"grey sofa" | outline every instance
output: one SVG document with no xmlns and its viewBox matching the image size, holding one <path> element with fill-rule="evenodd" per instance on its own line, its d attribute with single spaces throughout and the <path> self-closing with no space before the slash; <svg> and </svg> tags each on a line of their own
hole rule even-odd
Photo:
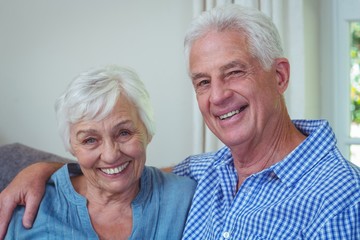
<svg viewBox="0 0 360 240">
<path fill-rule="evenodd" d="M 20 170 L 33 163 L 41 161 L 58 162 L 68 162 L 72 160 L 62 157 L 58 156 L 54 154 L 40 150 L 18 143 L 14 143 L 0 146 L 0 191 L 2 191 Z"/>
</svg>

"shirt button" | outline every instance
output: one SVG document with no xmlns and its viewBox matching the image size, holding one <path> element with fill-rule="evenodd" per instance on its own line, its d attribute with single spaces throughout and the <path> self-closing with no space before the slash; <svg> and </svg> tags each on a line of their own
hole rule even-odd
<svg viewBox="0 0 360 240">
<path fill-rule="evenodd" d="M 276 179 L 277 179 L 277 176 L 275 172 L 271 172 L 269 175 L 269 180 Z"/>
<path fill-rule="evenodd" d="M 230 233 L 228 232 L 223 232 L 223 236 L 225 239 L 229 239 L 230 237 Z"/>
</svg>

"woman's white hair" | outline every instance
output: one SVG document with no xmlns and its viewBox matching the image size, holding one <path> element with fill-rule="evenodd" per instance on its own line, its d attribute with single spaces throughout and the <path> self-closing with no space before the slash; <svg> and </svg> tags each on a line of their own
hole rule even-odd
<svg viewBox="0 0 360 240">
<path fill-rule="evenodd" d="M 275 58 L 283 57 L 283 50 L 281 44 L 281 40 L 277 29 L 272 20 L 263 13 L 255 9 L 244 7 L 234 4 L 227 4 L 203 13 L 193 21 L 186 35 L 184 43 L 185 49 L 185 55 L 188 68 L 189 66 L 189 56 L 193 43 L 198 39 L 204 36 L 211 31 L 216 31 L 220 32 L 229 31 L 238 31 L 238 32 L 246 35 L 251 55 L 258 58 L 264 69 L 269 69 L 271 66 Z"/>
<path fill-rule="evenodd" d="M 70 125 L 85 120 L 94 120 L 98 121 L 103 119 L 110 114 L 118 99 L 120 94 L 124 94 L 136 107 L 140 117 L 145 126 L 150 137 L 155 134 L 155 124 L 153 111 L 149 95 L 143 83 L 135 72 L 126 68 L 114 65 L 109 65 L 89 70 L 77 76 L 69 85 L 66 90 L 57 100 L 55 104 L 55 109 L 58 122 L 58 129 L 66 150 L 71 152 L 70 137 Z"/>
</svg>

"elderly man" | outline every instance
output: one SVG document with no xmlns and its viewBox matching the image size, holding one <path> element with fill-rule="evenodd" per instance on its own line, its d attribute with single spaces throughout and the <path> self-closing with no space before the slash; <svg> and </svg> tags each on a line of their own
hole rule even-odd
<svg viewBox="0 0 360 240">
<path fill-rule="evenodd" d="M 336 146 L 336 139 L 328 123 L 323 120 L 302 120 L 292 121 L 289 117 L 283 95 L 289 83 L 290 67 L 288 60 L 284 57 L 278 33 L 272 21 L 259 11 L 241 7 L 236 5 L 228 5 L 204 13 L 193 22 L 185 38 L 185 51 L 187 55 L 189 72 L 196 94 L 199 108 L 207 125 L 212 131 L 226 146 L 214 153 L 206 153 L 189 157 L 172 169 L 176 174 L 192 177 L 198 184 L 186 224 L 183 239 L 360 239 L 360 169 L 354 166 L 343 157 Z M 37 190 L 48 176 L 52 166 L 41 164 L 42 182 L 33 180 L 34 187 L 24 194 L 25 189 L 30 188 L 29 177 L 30 173 L 25 171 L 1 197 L 1 215 L 7 217 L 13 206 L 17 203 L 26 202 L 27 198 L 40 198 L 42 190 Z M 30 220 L 34 216 L 29 214 Z"/>
</svg>

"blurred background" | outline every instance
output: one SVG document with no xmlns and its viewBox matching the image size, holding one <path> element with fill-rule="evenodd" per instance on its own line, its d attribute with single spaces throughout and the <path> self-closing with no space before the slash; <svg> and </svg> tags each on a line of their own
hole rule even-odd
<svg viewBox="0 0 360 240">
<path fill-rule="evenodd" d="M 162 163 L 166 165 L 173 164 L 192 153 L 191 135 L 192 131 L 192 87 L 186 73 L 183 55 L 183 38 L 187 27 L 192 17 L 192 1 L 142 0 L 129 1 L 119 0 L 91 1 L 85 0 L 36 0 L 32 1 L 20 0 L 0 0 L 0 144 L 19 142 L 35 148 L 51 152 L 62 156 L 71 157 L 64 149 L 58 134 L 54 109 L 54 101 L 65 89 L 68 84 L 77 74 L 95 66 L 114 63 L 129 67 L 137 71 L 150 93 L 156 116 L 157 132 L 149 148 L 148 163 L 155 165 Z"/>
<path fill-rule="evenodd" d="M 205 10 L 221 4 L 232 3 L 253 6 L 265 12 L 272 17 L 282 35 L 285 51 L 292 65 L 290 87 L 286 94 L 287 103 L 292 118 L 324 118 L 328 119 L 338 137 L 339 146 L 344 155 L 355 163 L 360 164 L 359 137 L 360 110 L 359 65 L 359 39 L 360 5 L 359 0 L 249 0 L 245 1 L 149 0 L 61 0 L 0 0 L 0 145 L 17 142 L 65 157 L 72 157 L 64 149 L 57 132 L 56 121 L 53 107 L 55 99 L 61 94 L 75 75 L 92 67 L 113 63 L 129 67 L 137 71 L 150 93 L 156 116 L 157 132 L 149 146 L 147 164 L 160 167 L 175 164 L 191 154 L 214 150 L 221 146 L 203 124 L 196 105 L 191 84 L 186 72 L 183 50 L 183 38 L 192 18 Z"/>
</svg>

